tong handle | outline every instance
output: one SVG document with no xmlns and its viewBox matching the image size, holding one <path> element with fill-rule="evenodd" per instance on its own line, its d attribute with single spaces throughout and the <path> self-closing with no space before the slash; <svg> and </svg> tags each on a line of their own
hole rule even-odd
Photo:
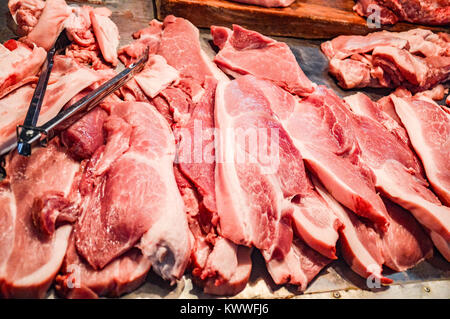
<svg viewBox="0 0 450 319">
<path fill-rule="evenodd" d="M 54 61 L 54 56 L 56 51 L 55 47 L 51 47 L 53 48 L 47 53 L 45 64 L 40 76 L 27 112 L 26 117 L 22 126 L 22 130 L 18 136 L 18 145 L 17 145 L 19 154 L 26 156 L 31 156 L 31 147 L 24 142 L 26 138 L 30 136 L 30 131 L 23 128 L 28 127 L 35 127 L 37 123 L 47 87 L 50 75 L 53 67 Z"/>
</svg>

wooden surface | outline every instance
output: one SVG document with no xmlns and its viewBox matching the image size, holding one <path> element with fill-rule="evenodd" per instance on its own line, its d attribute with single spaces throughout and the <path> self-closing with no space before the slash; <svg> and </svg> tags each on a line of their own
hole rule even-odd
<svg viewBox="0 0 450 319">
<path fill-rule="evenodd" d="M 334 37 L 343 34 L 363 34 L 379 30 L 368 27 L 366 21 L 352 10 L 355 0 L 297 0 L 288 8 L 266 8 L 250 5 L 241 4 L 224 0 L 156 0 L 157 14 L 159 20 L 170 14 L 186 18 L 199 27 L 207 28 L 213 25 L 231 26 L 233 23 L 269 35 L 315 39 L 322 39 Z M 399 23 L 393 26 L 382 28 L 391 31 L 402 31 L 417 27 L 417 25 L 406 23 Z M 448 28 L 429 27 L 421 26 L 436 31 L 448 31 Z"/>
</svg>

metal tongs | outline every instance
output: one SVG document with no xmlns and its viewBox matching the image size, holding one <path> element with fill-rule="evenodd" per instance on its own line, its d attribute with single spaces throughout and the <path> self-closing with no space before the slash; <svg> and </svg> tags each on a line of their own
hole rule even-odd
<svg viewBox="0 0 450 319">
<path fill-rule="evenodd" d="M 88 112 L 96 106 L 109 95 L 119 89 L 137 73 L 141 72 L 149 58 L 148 47 L 141 58 L 136 62 L 130 65 L 118 74 L 73 104 L 68 108 L 62 111 L 56 116 L 41 126 L 36 126 L 43 101 L 49 78 L 53 65 L 53 58 L 55 54 L 65 48 L 70 42 L 63 31 L 54 46 L 48 53 L 46 62 L 40 76 L 23 125 L 18 125 L 16 129 L 17 139 L 17 146 L 19 154 L 30 157 L 33 144 L 39 144 L 45 147 L 50 139 L 54 137 L 53 130 L 57 127 L 67 127 L 77 120 L 74 116 L 82 111 Z M 3 156 L 15 148 L 16 143 L 14 142 L 1 152 L 0 157 L 0 181 L 7 176 L 4 168 L 5 162 Z"/>
<path fill-rule="evenodd" d="M 31 149 L 33 144 L 39 142 L 41 146 L 46 146 L 48 142 L 53 136 L 53 129 L 58 126 L 63 124 L 67 124 L 72 117 L 82 111 L 89 111 L 96 106 L 109 95 L 121 87 L 137 73 L 143 70 L 149 56 L 148 48 L 144 54 L 137 62 L 132 64 L 115 76 L 73 104 L 68 108 L 62 111 L 56 116 L 41 126 L 36 126 L 39 113 L 48 80 L 48 74 L 42 81 L 41 87 L 41 77 L 35 90 L 39 90 L 33 97 L 24 124 L 17 127 L 17 146 L 19 154 L 26 156 L 31 156 Z"/>
</svg>

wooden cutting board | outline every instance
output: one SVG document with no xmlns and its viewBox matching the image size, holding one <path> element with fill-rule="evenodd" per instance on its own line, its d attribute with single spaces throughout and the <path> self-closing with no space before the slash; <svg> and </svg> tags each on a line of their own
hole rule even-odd
<svg viewBox="0 0 450 319">
<path fill-rule="evenodd" d="M 353 10 L 354 0 L 297 0 L 288 8 L 266 8 L 250 5 L 241 4 L 224 0 L 156 0 L 157 18 L 161 19 L 171 14 L 188 19 L 196 26 L 208 28 L 212 25 L 230 26 L 234 23 L 268 35 L 295 37 L 311 39 L 322 39 L 334 37 L 343 34 L 356 34 L 363 35 L 380 29 L 369 28 L 365 19 L 356 14 Z M 391 31 L 402 31 L 418 27 L 417 25 L 406 23 L 398 23 L 393 26 L 382 28 Z M 420 26 L 431 30 L 449 32 L 449 28 Z"/>
</svg>

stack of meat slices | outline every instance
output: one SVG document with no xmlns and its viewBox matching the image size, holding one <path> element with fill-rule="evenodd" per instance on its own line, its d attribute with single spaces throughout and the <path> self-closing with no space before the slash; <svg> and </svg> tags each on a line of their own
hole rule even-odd
<svg viewBox="0 0 450 319">
<path fill-rule="evenodd" d="M 266 7 L 287 7 L 292 4 L 295 0 L 231 0 L 233 1 L 242 3 L 247 4 L 256 5 Z"/>
<path fill-rule="evenodd" d="M 232 30 L 220 27 L 212 27 L 214 42 L 221 49 L 214 60 L 224 71 L 236 78 L 232 83 L 237 82 L 247 92 L 236 95 L 253 109 L 264 101 L 272 101 L 271 108 L 305 161 L 307 169 L 313 174 L 316 189 L 344 226 L 340 228 L 341 253 L 354 271 L 364 277 L 371 275 L 386 283 L 391 281 L 382 275 L 382 266 L 385 265 L 397 271 L 408 269 L 433 253 L 428 233 L 444 256 L 448 256 L 449 208 L 441 204 L 446 201 L 441 192 L 436 191 L 440 199 L 429 189 L 420 161 L 412 150 L 406 133 L 401 125 L 392 119 L 375 104 L 367 106 L 365 112 L 357 112 L 363 108 L 361 99 L 343 101 L 326 87 L 312 85 L 313 93 L 309 88 L 311 83 L 301 80 L 304 88 L 299 97 L 291 94 L 293 83 L 285 74 L 293 74 L 286 65 L 290 60 L 286 58 L 276 64 L 272 63 L 276 52 L 284 45 L 235 25 Z M 442 109 L 434 103 L 433 110 L 444 115 L 441 122 L 447 129 L 434 131 L 435 136 L 448 143 L 448 122 Z M 441 158 L 447 158 L 446 149 L 434 147 L 437 154 L 430 162 L 447 162 Z M 216 96 L 216 124 L 227 120 L 217 120 L 219 112 L 217 106 L 222 99 Z M 228 100 L 239 91 L 235 89 L 223 97 Z M 263 91 L 264 98 L 253 98 L 256 93 Z M 437 117 L 428 116 L 429 126 Z M 443 173 L 440 177 L 441 183 L 447 179 Z M 394 242 L 394 238 L 403 238 Z"/>
</svg>

